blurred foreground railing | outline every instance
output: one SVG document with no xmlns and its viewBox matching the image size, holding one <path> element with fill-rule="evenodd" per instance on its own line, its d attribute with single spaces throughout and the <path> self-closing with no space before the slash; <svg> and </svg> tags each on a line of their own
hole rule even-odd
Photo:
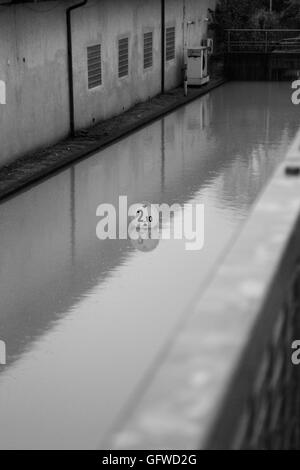
<svg viewBox="0 0 300 470">
<path fill-rule="evenodd" d="M 227 34 L 226 49 L 228 53 L 240 52 L 251 53 L 249 52 L 258 53 L 285 52 L 300 52 L 300 30 L 295 29 L 293 30 L 275 30 L 237 29 L 228 29 Z"/>
<path fill-rule="evenodd" d="M 209 286 L 187 313 L 184 324 L 180 326 L 169 347 L 122 422 L 118 424 L 108 448 L 132 449 L 295 449 L 300 447 L 299 423 L 300 419 L 300 367 L 292 364 L 292 342 L 300 338 L 300 133 L 292 148 L 267 187 L 231 248 L 226 254 Z"/>
</svg>

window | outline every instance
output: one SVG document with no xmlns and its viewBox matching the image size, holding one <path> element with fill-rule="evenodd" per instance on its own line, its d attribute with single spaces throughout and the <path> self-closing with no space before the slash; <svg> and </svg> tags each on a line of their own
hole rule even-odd
<svg viewBox="0 0 300 470">
<path fill-rule="evenodd" d="M 166 28 L 166 61 L 169 61 L 175 59 L 175 27 L 170 27 Z"/>
<path fill-rule="evenodd" d="M 118 68 L 119 78 L 121 78 L 129 75 L 129 38 L 127 37 L 119 40 L 119 66 Z"/>
<path fill-rule="evenodd" d="M 87 48 L 87 54 L 88 76 L 88 88 L 91 89 L 100 86 L 102 83 L 102 78 L 101 55 L 101 44 L 96 44 L 98 45 L 91 46 Z"/>
<path fill-rule="evenodd" d="M 153 34 L 152 32 L 148 32 L 144 34 L 144 69 L 146 69 L 152 67 L 153 63 Z"/>
</svg>

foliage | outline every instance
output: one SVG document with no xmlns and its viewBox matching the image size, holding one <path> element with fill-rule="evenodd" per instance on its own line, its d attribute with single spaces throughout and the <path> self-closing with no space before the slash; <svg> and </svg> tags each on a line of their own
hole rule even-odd
<svg viewBox="0 0 300 470">
<path fill-rule="evenodd" d="M 229 29 L 261 28 L 287 28 L 291 27 L 295 28 L 300 27 L 300 0 L 272 0 L 273 10 L 271 14 L 270 9 L 270 0 L 219 0 L 213 18 L 211 28 L 221 32 L 222 30 Z"/>
<path fill-rule="evenodd" d="M 261 5 L 261 0 L 219 0 L 216 9 L 214 17 L 214 23 L 215 29 L 245 28 L 249 27 L 249 21 L 251 16 Z"/>
<path fill-rule="evenodd" d="M 281 22 L 280 14 L 276 12 L 271 12 L 264 9 L 260 9 L 255 11 L 255 12 L 251 17 L 249 23 L 251 28 L 258 29 L 273 29 L 280 28 Z"/>
<path fill-rule="evenodd" d="M 281 24 L 284 26 L 282 27 L 298 29 L 300 28 L 300 3 L 298 2 L 289 2 L 289 3 L 285 9 L 281 11 Z"/>
</svg>

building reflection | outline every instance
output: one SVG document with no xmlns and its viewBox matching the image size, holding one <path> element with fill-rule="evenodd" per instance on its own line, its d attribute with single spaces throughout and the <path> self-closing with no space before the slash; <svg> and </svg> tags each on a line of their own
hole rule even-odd
<svg viewBox="0 0 300 470">
<path fill-rule="evenodd" d="M 133 254 L 134 248 L 130 241 L 99 241 L 95 234 L 97 205 L 104 202 L 117 205 L 119 195 L 127 195 L 129 204 L 141 201 L 149 201 L 153 203 L 183 204 L 193 199 L 202 189 L 215 184 L 220 206 L 246 213 L 282 156 L 292 137 L 295 126 L 283 103 L 284 96 L 271 89 L 267 95 L 262 91 L 259 100 L 248 95 L 246 85 L 239 94 L 239 100 L 233 100 L 234 89 L 220 89 L 119 142 L 100 153 L 62 172 L 1 205 L 0 250 L 1 261 L 0 276 L 0 338 L 6 340 L 8 351 L 8 365 L 13 363 L 38 335 L 43 335 L 77 302 L 94 286 L 102 283 Z M 266 112 L 271 120 L 266 126 Z"/>
<path fill-rule="evenodd" d="M 266 93 L 269 84 L 254 84 L 250 94 L 248 84 L 236 84 L 225 86 L 118 142 L 112 146 L 2 203 L 0 207 L 0 339 L 5 341 L 7 349 L 7 365 L 0 368 L 0 410 L 2 425 L 0 429 L 0 447 L 9 448 L 11 442 L 22 447 L 44 448 L 48 445 L 81 448 L 96 445 L 142 382 L 146 375 L 188 314 L 187 305 L 204 286 L 239 226 L 283 155 L 298 126 L 297 109 L 290 109 L 288 93 L 281 85 L 275 85 Z M 190 254 L 184 250 L 184 241 L 162 241 L 152 250 L 137 250 L 130 240 L 100 240 L 96 237 L 97 207 L 102 203 L 118 204 L 120 194 L 128 196 L 128 205 L 145 202 L 174 204 L 203 203 L 206 211 L 205 222 L 206 238 L 204 250 Z M 37 404 L 42 412 L 41 419 L 35 412 Z"/>
</svg>

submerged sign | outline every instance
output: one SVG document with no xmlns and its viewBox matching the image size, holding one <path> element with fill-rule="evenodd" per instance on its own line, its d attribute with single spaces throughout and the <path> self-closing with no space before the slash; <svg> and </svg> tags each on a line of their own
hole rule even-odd
<svg viewBox="0 0 300 470">
<path fill-rule="evenodd" d="M 4 341 L 0 340 L 0 365 L 6 365 L 6 345 Z"/>
<path fill-rule="evenodd" d="M 95 215 L 101 219 L 97 222 L 96 233 L 98 239 L 123 240 L 130 239 L 136 247 L 144 251 L 150 251 L 156 247 L 158 240 L 185 240 L 185 249 L 189 251 L 201 250 L 204 245 L 204 204 L 174 204 L 170 206 L 165 203 L 160 204 L 140 203 L 133 204 L 128 207 L 128 200 L 126 195 L 119 196 L 119 208 L 115 207 L 113 204 L 103 203 L 99 205 Z"/>
</svg>

